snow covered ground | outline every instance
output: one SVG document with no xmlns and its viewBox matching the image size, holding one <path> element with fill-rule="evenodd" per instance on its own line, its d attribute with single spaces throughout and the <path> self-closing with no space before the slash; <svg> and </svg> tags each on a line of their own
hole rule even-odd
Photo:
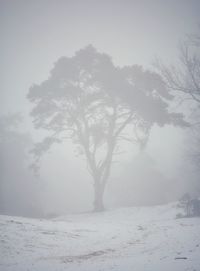
<svg viewBox="0 0 200 271">
<path fill-rule="evenodd" d="M 200 271 L 200 218 L 190 218 L 174 219 L 178 210 L 174 208 L 175 203 L 163 206 L 123 208 L 99 213 L 90 213 L 69 215 L 52 220 L 41 220 L 17 217 L 4 216 L 0 216 L 0 271 L 22 271 L 26 270 L 49 271 L 60 271 L 64 270 L 71 271 L 146 271 Z"/>
</svg>

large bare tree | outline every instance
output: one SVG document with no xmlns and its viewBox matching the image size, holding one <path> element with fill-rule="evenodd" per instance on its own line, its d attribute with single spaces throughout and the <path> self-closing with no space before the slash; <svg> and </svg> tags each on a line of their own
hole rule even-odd
<svg viewBox="0 0 200 271">
<path fill-rule="evenodd" d="M 119 151 L 120 143 L 123 140 L 128 140 L 132 142 L 138 142 L 142 148 L 145 146 L 151 128 L 154 123 L 161 125 L 168 123 L 181 124 L 185 125 L 181 115 L 167 112 L 168 107 L 167 100 L 171 100 L 174 98 L 168 92 L 161 79 L 157 74 L 145 71 L 141 67 L 137 66 L 120 68 L 115 66 L 108 55 L 99 53 L 91 45 L 77 52 L 73 57 L 62 57 L 55 64 L 48 79 L 39 85 L 33 85 L 29 90 L 28 98 L 34 105 L 33 109 L 31 114 L 34 120 L 34 124 L 36 128 L 42 128 L 52 133 L 44 141 L 35 145 L 34 153 L 38 162 L 41 154 L 47 150 L 54 142 L 61 142 L 67 139 L 72 139 L 81 153 L 85 156 L 89 172 L 93 178 L 94 196 L 94 210 L 99 211 L 104 209 L 103 202 L 103 196 L 110 174 L 114 155 Z"/>
<path fill-rule="evenodd" d="M 180 44 L 179 51 L 179 57 L 176 65 L 167 66 L 160 61 L 157 61 L 156 65 L 166 85 L 169 89 L 173 91 L 174 95 L 177 95 L 180 99 L 182 103 L 189 100 L 193 106 L 191 106 L 192 110 L 189 112 L 190 116 L 191 125 L 190 136 L 190 140 L 193 144 L 193 146 L 189 145 L 193 153 L 192 157 L 197 161 L 198 168 L 200 164 L 200 152 L 199 148 L 200 136 L 200 123 L 199 119 L 200 115 L 200 31 L 197 33 L 192 35 L 188 35 Z M 200 25 L 198 29 L 200 30 Z"/>
</svg>

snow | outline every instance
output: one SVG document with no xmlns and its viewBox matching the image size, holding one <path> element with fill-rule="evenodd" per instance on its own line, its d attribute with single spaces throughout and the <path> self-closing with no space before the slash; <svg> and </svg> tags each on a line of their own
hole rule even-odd
<svg viewBox="0 0 200 271">
<path fill-rule="evenodd" d="M 26 270 L 45 271 L 60 271 L 64 270 L 71 271 L 159 271 L 200 271 L 200 217 L 175 219 L 175 217 L 178 211 L 175 203 L 161 206 L 124 208 L 98 213 L 89 213 L 69 215 L 52 220 L 21 218 L 23 217 L 0 216 L 0 271 L 22 271 Z"/>
</svg>

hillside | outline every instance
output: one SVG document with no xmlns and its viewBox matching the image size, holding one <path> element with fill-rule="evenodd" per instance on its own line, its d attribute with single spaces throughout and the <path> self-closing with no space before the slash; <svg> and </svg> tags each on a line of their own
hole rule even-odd
<svg viewBox="0 0 200 271">
<path fill-rule="evenodd" d="M 189 218 L 175 219 L 175 216 L 178 211 L 175 207 L 175 203 L 163 206 L 122 208 L 117 210 L 112 210 L 100 213 L 90 213 L 69 215 L 51 220 L 41 220 L 17 217 L 5 216 L 0 216 L 0 271 L 23 271 L 27 270 L 44 271 L 64 270 L 71 271 L 155 271 L 200 271 L 200 218 Z"/>
</svg>

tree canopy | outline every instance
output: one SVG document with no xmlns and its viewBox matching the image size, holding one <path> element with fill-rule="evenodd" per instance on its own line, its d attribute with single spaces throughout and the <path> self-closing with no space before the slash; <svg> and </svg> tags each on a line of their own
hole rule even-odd
<svg viewBox="0 0 200 271">
<path fill-rule="evenodd" d="M 62 57 L 55 63 L 48 79 L 40 84 L 32 86 L 29 91 L 28 98 L 34 105 L 31 114 L 33 118 L 34 124 L 37 129 L 43 128 L 51 133 L 43 142 L 36 144 L 34 151 L 38 161 L 41 154 L 45 152 L 54 142 L 61 142 L 66 139 L 72 139 L 79 149 L 81 154 L 85 155 L 87 162 L 89 171 L 93 178 L 95 191 L 95 204 L 96 209 L 102 209 L 102 198 L 105 187 L 110 174 L 111 166 L 115 152 L 120 146 L 121 139 L 139 143 L 141 147 L 144 147 L 147 141 L 151 127 L 156 123 L 161 126 L 168 124 L 179 125 L 183 126 L 187 125 L 183 119 L 181 114 L 169 112 L 168 108 L 168 104 L 173 98 L 159 75 L 150 71 L 146 71 L 138 65 L 122 67 L 115 66 L 109 56 L 99 52 L 91 45 L 79 50 L 73 57 Z"/>
</svg>

